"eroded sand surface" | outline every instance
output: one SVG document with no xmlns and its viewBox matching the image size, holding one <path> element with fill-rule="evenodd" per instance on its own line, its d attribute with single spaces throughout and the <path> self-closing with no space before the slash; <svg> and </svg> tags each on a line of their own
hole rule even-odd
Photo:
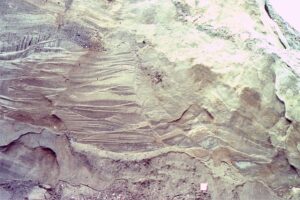
<svg viewBox="0 0 300 200">
<path fill-rule="evenodd" d="M 0 5 L 0 147 L 0 199 L 69 199 L 188 200 L 296 200 L 300 198 L 300 51 L 299 33 L 285 23 L 264 0 L 162 0 L 1 0 Z M 200 183 L 208 183 L 208 193 L 200 191 Z"/>
</svg>

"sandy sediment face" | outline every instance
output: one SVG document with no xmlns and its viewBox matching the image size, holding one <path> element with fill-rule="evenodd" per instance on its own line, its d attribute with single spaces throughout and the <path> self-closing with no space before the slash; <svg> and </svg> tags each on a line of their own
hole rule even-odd
<svg viewBox="0 0 300 200">
<path fill-rule="evenodd" d="M 6 199 L 108 199 L 229 199 L 299 199 L 300 143 L 300 97 L 299 92 L 300 56 L 294 33 L 283 23 L 278 22 L 276 15 L 265 1 L 185 1 L 181 0 L 165 1 L 121 1 L 71 0 L 61 1 L 14 0 L 0 2 L 0 117 L 1 150 L 0 159 L 0 194 Z M 208 183 L 208 191 L 201 191 L 201 183 Z"/>
</svg>

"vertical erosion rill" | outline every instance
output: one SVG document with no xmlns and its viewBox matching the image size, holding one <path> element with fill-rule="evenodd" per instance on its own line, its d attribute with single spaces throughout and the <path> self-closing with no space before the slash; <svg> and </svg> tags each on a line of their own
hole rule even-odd
<svg viewBox="0 0 300 200">
<path fill-rule="evenodd" d="M 0 0 L 0 200 L 230 200 L 300 200 L 300 34 L 277 15 L 267 0 L 53 0 Z M 200 190 L 203 183 L 209 184 L 207 191 Z"/>
</svg>

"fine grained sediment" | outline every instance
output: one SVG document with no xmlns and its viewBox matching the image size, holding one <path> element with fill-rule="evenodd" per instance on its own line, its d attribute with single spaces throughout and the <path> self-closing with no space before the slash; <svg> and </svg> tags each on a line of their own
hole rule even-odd
<svg viewBox="0 0 300 200">
<path fill-rule="evenodd" d="M 152 1 L 98 0 L 64 0 L 5 0 L 0 2 L 0 135 L 0 196 L 6 199 L 144 199 L 253 200 L 300 199 L 300 86 L 299 77 L 300 71 L 299 34 L 278 17 L 267 2 L 262 0 L 198 1 L 180 0 Z M 200 183 L 208 183 L 208 192 L 200 191 Z"/>
</svg>

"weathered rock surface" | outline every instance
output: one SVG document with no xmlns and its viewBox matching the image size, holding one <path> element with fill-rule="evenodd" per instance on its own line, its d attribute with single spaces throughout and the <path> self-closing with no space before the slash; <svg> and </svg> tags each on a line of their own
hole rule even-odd
<svg viewBox="0 0 300 200">
<path fill-rule="evenodd" d="M 1 0 L 0 5 L 0 164 L 0 197 L 4 199 L 143 199 L 254 200 L 268 200 L 299 199 L 300 189 L 300 53 L 299 34 L 278 17 L 269 4 L 263 0 L 205 0 L 201 1 L 193 0 L 84 0 Z M 200 183 L 208 183 L 208 193 L 200 191 Z"/>
</svg>

